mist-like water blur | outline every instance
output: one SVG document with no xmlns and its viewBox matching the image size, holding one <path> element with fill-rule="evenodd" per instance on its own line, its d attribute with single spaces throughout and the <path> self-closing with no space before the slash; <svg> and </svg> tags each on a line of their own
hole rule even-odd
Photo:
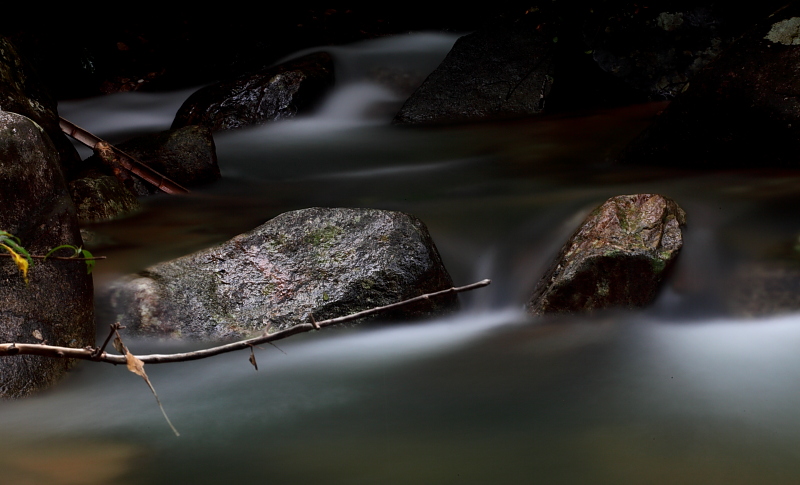
<svg viewBox="0 0 800 485">
<path fill-rule="evenodd" d="M 637 106 L 588 114 L 431 129 L 397 129 L 388 125 L 411 81 L 418 82 L 444 57 L 455 36 L 423 34 L 334 49 L 338 86 L 316 113 L 293 120 L 215 135 L 223 181 L 184 197 L 149 198 L 141 214 L 90 228 L 110 241 L 100 252 L 110 258 L 97 266 L 95 278 L 103 328 L 103 289 L 114 277 L 231 238 L 286 210 L 312 206 L 374 207 L 414 213 L 426 223 L 457 285 L 492 277 L 492 286 L 463 296 L 459 314 L 427 322 L 361 329 L 334 329 L 303 335 L 255 351 L 260 371 L 252 369 L 244 352 L 188 363 L 146 367 L 147 371 L 181 437 L 172 436 L 143 381 L 121 367 L 80 365 L 61 386 L 24 401 L 0 403 L 0 426 L 6 438 L 0 448 L 0 469 L 12 483 L 229 483 L 252 480 L 286 483 L 506 483 L 535 479 L 544 483 L 791 483 L 800 477 L 798 400 L 800 314 L 758 319 L 732 319 L 728 305 L 728 273 L 737 263 L 766 257 L 799 230 L 798 191 L 796 173 L 691 173 L 641 167 L 621 169 L 608 163 L 609 156 L 635 136 L 662 105 Z M 684 249 L 656 304 L 640 312 L 604 312 L 586 317 L 529 319 L 521 309 L 535 282 L 586 213 L 612 195 L 655 191 L 674 198 L 689 213 Z M 62 116 L 112 141 L 135 132 L 166 129 L 188 92 L 162 94 L 128 94 L 62 104 Z M 182 351 L 206 344 L 130 340 L 127 345 L 136 353 Z M 25 456 L 42 457 L 33 464 Z"/>
</svg>

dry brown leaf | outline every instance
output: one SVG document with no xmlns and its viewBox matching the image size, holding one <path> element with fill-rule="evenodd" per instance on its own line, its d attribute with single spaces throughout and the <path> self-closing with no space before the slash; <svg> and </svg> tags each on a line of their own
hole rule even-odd
<svg viewBox="0 0 800 485">
<path fill-rule="evenodd" d="M 133 355 L 129 351 L 125 353 L 126 359 L 126 363 L 128 370 L 144 378 L 149 384 L 149 380 L 144 370 L 144 363 L 139 359 Z"/>
<path fill-rule="evenodd" d="M 251 353 L 249 358 L 249 362 L 253 365 L 256 371 L 258 371 L 258 367 L 254 354 L 252 346 L 251 348 Z"/>
<path fill-rule="evenodd" d="M 115 348 L 119 349 L 121 347 L 124 351 L 126 359 L 126 364 L 129 371 L 142 377 L 145 381 L 154 396 L 159 407 L 166 421 L 176 436 L 180 436 L 180 434 L 170 421 L 161 403 L 153 386 L 144 370 L 144 363 L 139 359 L 129 352 L 119 338 L 115 338 L 114 343 Z M 119 347 L 116 346 L 119 341 Z"/>
</svg>

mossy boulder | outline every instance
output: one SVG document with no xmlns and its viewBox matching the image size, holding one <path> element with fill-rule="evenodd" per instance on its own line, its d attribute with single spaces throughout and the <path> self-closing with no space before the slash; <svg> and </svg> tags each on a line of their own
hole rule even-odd
<svg viewBox="0 0 800 485">
<path fill-rule="evenodd" d="M 567 242 L 554 262 L 535 289 L 527 305 L 528 312 L 535 315 L 554 313 L 578 313 L 612 307 L 633 308 L 642 307 L 653 301 L 663 276 L 675 260 L 683 244 L 681 226 L 685 224 L 685 212 L 672 200 L 656 194 L 639 194 L 613 197 L 592 212 Z"/>
<path fill-rule="evenodd" d="M 115 317 L 133 332 L 162 336 L 194 338 L 234 338 L 287 328 L 296 324 L 340 316 L 451 287 L 452 281 L 424 224 L 416 218 L 405 213 L 368 209 L 311 208 L 282 214 L 250 232 L 240 235 L 218 246 L 148 268 L 141 273 L 124 278 L 110 291 L 109 302 Z M 454 308 L 458 299 L 454 295 L 406 308 L 381 318 L 411 318 L 442 313 Z"/>
</svg>

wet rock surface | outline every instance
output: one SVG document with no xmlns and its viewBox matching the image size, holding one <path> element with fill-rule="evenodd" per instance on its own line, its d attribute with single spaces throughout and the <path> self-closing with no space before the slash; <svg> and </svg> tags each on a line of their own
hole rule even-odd
<svg viewBox="0 0 800 485">
<path fill-rule="evenodd" d="M 321 52 L 299 58 L 251 75 L 243 76 L 233 80 L 220 82 L 201 89 L 189 97 L 179 110 L 172 125 L 173 129 L 189 125 L 203 125 L 214 131 L 232 129 L 292 117 L 314 106 L 333 84 L 333 64 L 329 54 Z"/>
<path fill-rule="evenodd" d="M 538 26 L 531 20 L 518 20 L 499 23 L 460 38 L 440 65 L 406 102 L 394 119 L 395 124 L 446 123 L 496 118 L 527 116 L 542 112 L 552 85 L 554 40 L 557 35 L 555 28 L 546 24 Z"/>
<path fill-rule="evenodd" d="M 137 211 L 141 207 L 135 195 L 129 190 L 116 178 L 112 176 L 95 173 L 73 181 L 69 183 L 70 194 L 75 205 L 78 219 L 81 224 L 101 222 L 119 218 Z"/>
<path fill-rule="evenodd" d="M 154 134 L 141 136 L 119 144 L 118 148 L 168 178 L 184 187 L 194 187 L 211 183 L 221 178 L 216 152 L 216 147 L 210 130 L 205 126 L 191 125 L 185 127 Z M 158 192 L 157 188 L 134 176 L 132 189 L 138 195 L 148 195 Z"/>
<path fill-rule="evenodd" d="M 799 167 L 800 163 L 795 155 L 800 148 L 800 81 L 796 73 L 800 67 L 800 46 L 793 42 L 798 36 L 793 22 L 800 18 L 800 5 L 792 4 L 761 23 L 738 40 L 694 78 L 688 87 L 619 158 L 626 163 L 657 164 L 680 167 L 725 168 L 760 167 Z"/>
<path fill-rule="evenodd" d="M 49 138 L 34 122 L 20 115 L 0 111 L 0 203 L 4 207 L 0 214 L 0 228 L 19 237 L 22 245 L 32 254 L 45 254 L 52 248 L 63 244 L 82 245 L 75 212 L 59 164 L 59 155 Z M 95 332 L 92 281 L 83 261 L 35 261 L 28 273 L 29 285 L 25 283 L 16 266 L 9 257 L 0 260 L 0 342 L 41 343 L 70 347 L 82 347 L 93 344 Z M 71 363 L 64 360 L 33 356 L 19 356 L 0 359 L 0 397 L 21 397 L 52 385 L 64 375 Z"/>
<path fill-rule="evenodd" d="M 683 243 L 680 226 L 685 224 L 685 212 L 672 200 L 656 194 L 639 194 L 613 197 L 592 212 L 565 245 L 551 267 L 538 284 L 526 307 L 529 313 L 536 315 L 555 313 L 577 313 L 612 307 L 633 308 L 644 306 L 653 301 L 663 276 L 675 259 Z"/>
<path fill-rule="evenodd" d="M 110 292 L 109 300 L 114 316 L 133 332 L 161 336 L 215 339 L 241 337 L 309 322 L 312 315 L 318 320 L 340 316 L 453 286 L 423 222 L 404 213 L 367 209 L 310 208 L 282 214 L 250 232 L 240 235 L 221 245 L 154 266 L 120 281 Z M 458 304 L 454 295 L 396 311 L 380 318 L 409 318 L 442 313 L 452 309 Z"/>
</svg>

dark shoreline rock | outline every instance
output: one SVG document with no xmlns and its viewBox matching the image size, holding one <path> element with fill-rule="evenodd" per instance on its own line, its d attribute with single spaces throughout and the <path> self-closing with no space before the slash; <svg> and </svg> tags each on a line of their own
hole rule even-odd
<svg viewBox="0 0 800 485">
<path fill-rule="evenodd" d="M 800 48 L 797 44 L 797 24 L 800 20 L 800 4 L 791 4 L 760 23 L 739 39 L 692 79 L 687 89 L 671 103 L 649 128 L 619 156 L 621 163 L 693 168 L 799 168 L 800 162 L 796 154 L 800 149 L 800 83 L 796 74 L 800 67 Z"/>
<path fill-rule="evenodd" d="M 538 26 L 533 22 L 520 20 L 513 22 L 503 22 L 460 38 L 445 59 L 406 102 L 394 119 L 393 124 L 437 124 L 525 116 L 541 113 L 552 86 L 556 30 L 552 25 Z"/>
<path fill-rule="evenodd" d="M 0 111 L 0 203 L 4 209 L 0 213 L 0 228 L 20 238 L 22 246 L 32 254 L 45 254 L 54 247 L 65 244 L 81 246 L 82 242 L 74 209 L 60 167 L 58 153 L 47 135 L 36 123 L 21 115 Z M 80 348 L 94 343 L 95 332 L 92 277 L 88 275 L 83 261 L 36 260 L 28 272 L 29 284 L 25 283 L 19 271 L 9 258 L 2 258 L 0 264 L 0 342 L 39 343 Z M 0 359 L 0 397 L 22 397 L 50 386 L 60 379 L 73 363 L 67 360 L 27 355 Z"/>
<path fill-rule="evenodd" d="M 311 208 L 282 214 L 250 232 L 240 235 L 221 245 L 148 268 L 139 274 L 127 277 L 112 288 L 109 300 L 116 318 L 132 332 L 145 335 L 211 339 L 238 338 L 309 322 L 312 316 L 318 320 L 346 315 L 452 286 L 452 281 L 424 224 L 414 217 L 403 213 L 370 209 Z M 412 318 L 443 313 L 454 308 L 459 300 L 454 295 L 404 308 L 380 318 Z"/>
<path fill-rule="evenodd" d="M 681 226 L 686 223 L 685 212 L 672 200 L 656 194 L 638 194 L 613 197 L 592 212 L 571 237 L 538 285 L 526 306 L 528 312 L 534 315 L 557 313 L 578 313 L 611 307 L 634 308 L 643 307 L 654 300 L 663 275 L 673 263 L 682 245 Z"/>
</svg>

